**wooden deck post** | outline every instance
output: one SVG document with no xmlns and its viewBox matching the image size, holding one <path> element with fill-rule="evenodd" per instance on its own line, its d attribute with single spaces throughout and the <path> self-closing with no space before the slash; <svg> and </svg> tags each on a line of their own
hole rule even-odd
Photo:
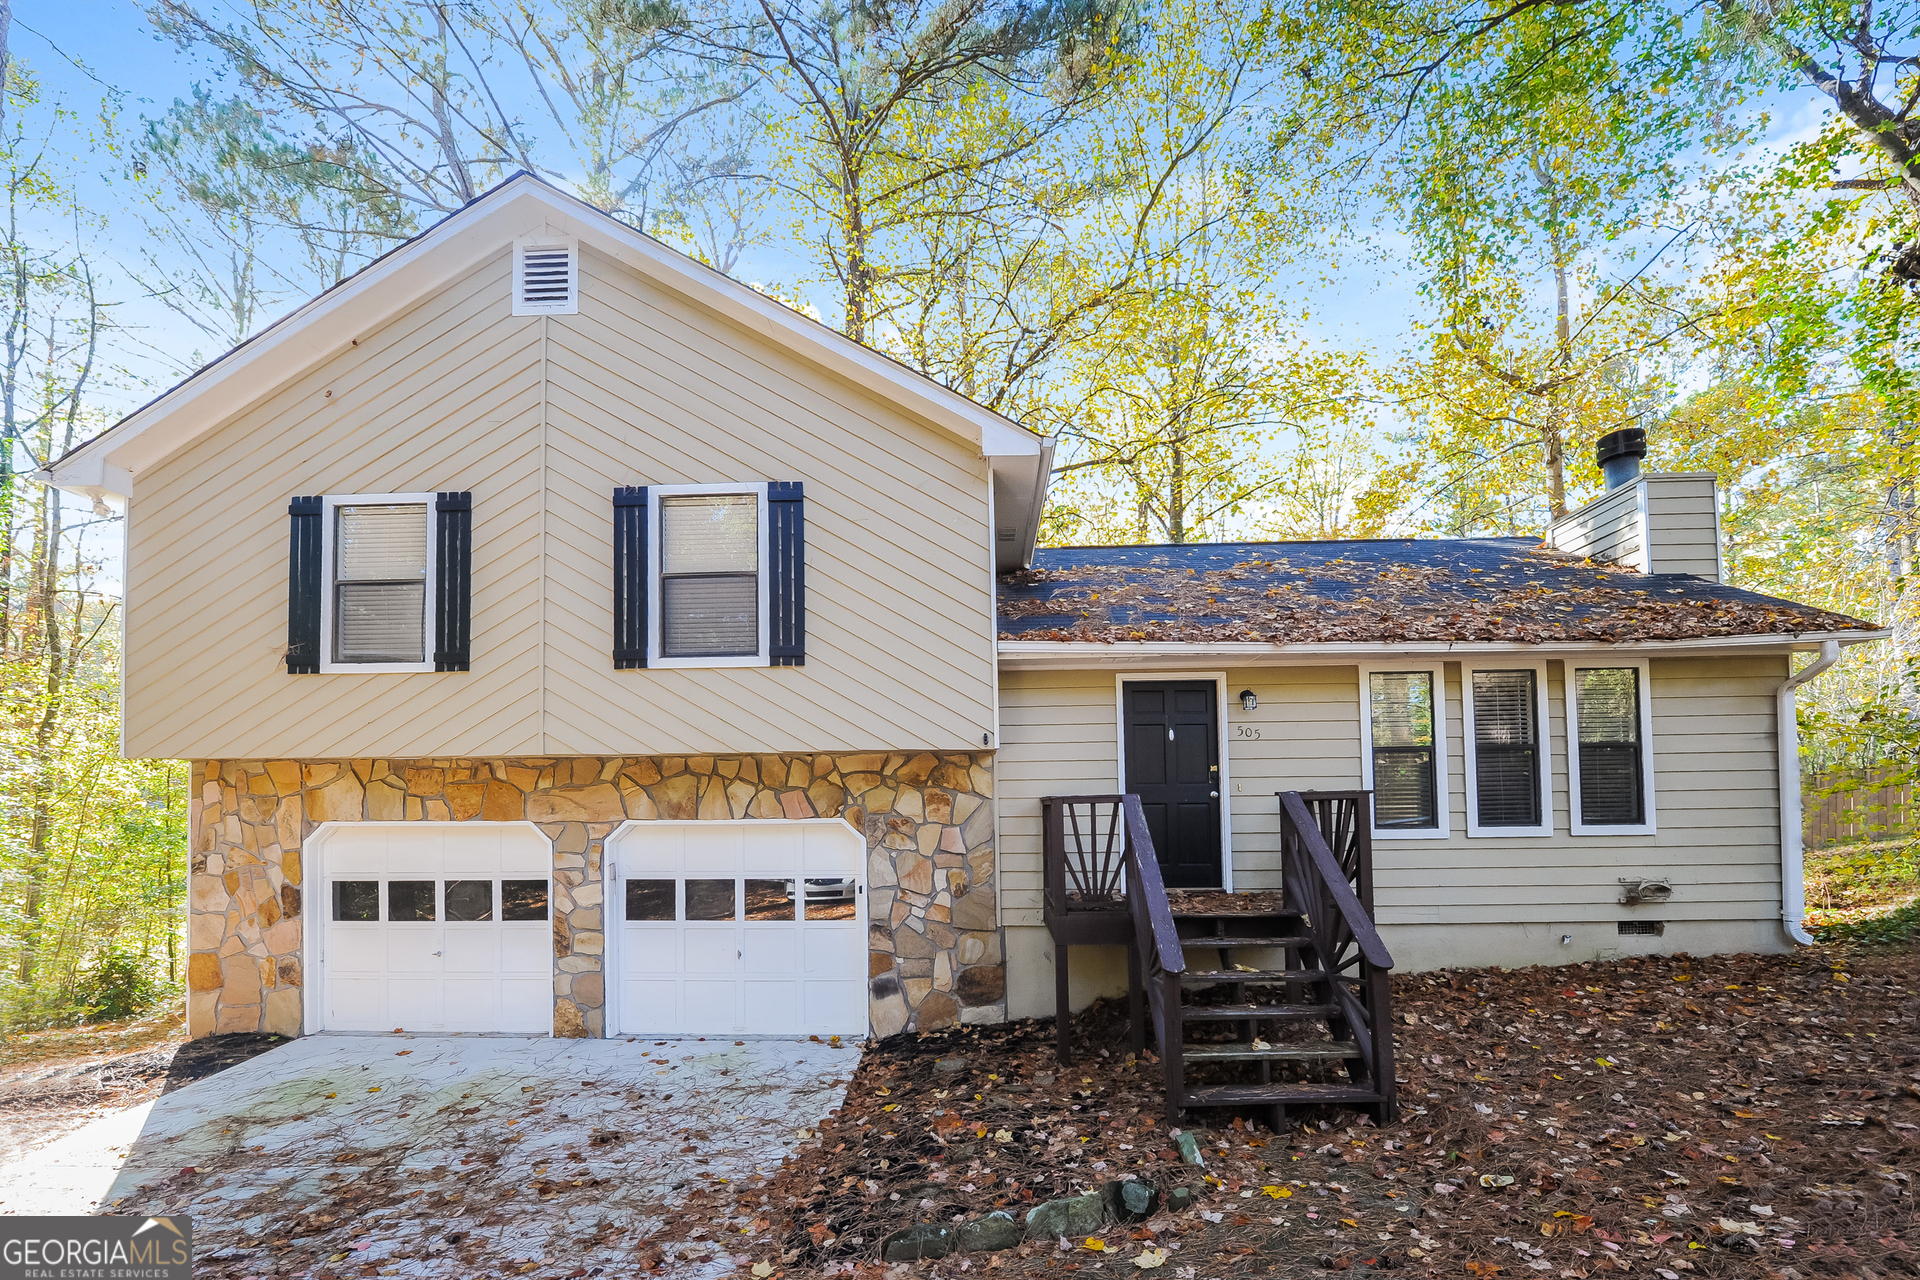
<svg viewBox="0 0 1920 1280">
<path fill-rule="evenodd" d="M 1054 955 L 1057 1038 L 1057 1055 L 1061 1066 L 1071 1065 L 1071 1041 L 1068 945 L 1056 938 L 1053 943 Z"/>
</svg>

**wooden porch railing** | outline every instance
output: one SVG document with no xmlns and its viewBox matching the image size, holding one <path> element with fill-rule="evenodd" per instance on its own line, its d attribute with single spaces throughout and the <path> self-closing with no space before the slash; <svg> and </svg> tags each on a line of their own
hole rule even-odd
<svg viewBox="0 0 1920 1280">
<path fill-rule="evenodd" d="M 1224 909 L 1216 902 L 1169 903 L 1140 799 L 1130 793 L 1043 798 L 1044 918 L 1054 944 L 1059 1057 L 1071 1062 L 1068 953 L 1074 945 L 1125 945 L 1129 961 L 1130 1040 L 1138 1053 L 1150 1019 L 1161 1060 L 1169 1120 L 1178 1124 L 1187 1106 L 1271 1107 L 1277 1128 L 1288 1106 L 1329 1104 L 1367 1108 L 1384 1124 L 1396 1114 L 1389 974 L 1393 964 L 1372 922 L 1371 795 L 1359 792 L 1280 792 L 1283 904 L 1275 894 L 1255 895 L 1244 908 Z M 1205 1064 L 1250 1064 L 1258 1070 L 1254 1083 L 1187 1085 L 1188 1059 Z M 1343 1065 L 1346 1080 L 1275 1079 L 1274 1071 L 1316 1063 Z M 1284 952 L 1287 961 L 1278 969 L 1227 960 L 1236 951 L 1257 957 Z M 1190 969 L 1186 947 L 1214 952 L 1222 962 Z M 1185 1028 L 1189 1021 L 1209 1029 L 1189 1044 Z M 1302 1033 L 1315 1021 L 1324 1022 L 1328 1039 Z M 1218 1029 L 1236 1027 L 1237 1040 L 1221 1041 Z"/>
<path fill-rule="evenodd" d="M 1383 1121 L 1397 1113 L 1389 974 L 1394 964 L 1373 923 L 1374 890 L 1371 851 L 1371 793 L 1363 791 L 1280 792 L 1282 874 L 1289 905 L 1302 913 L 1310 946 L 1303 949 L 1302 962 L 1327 973 L 1327 986 L 1340 1014 L 1328 1024 L 1336 1038 L 1352 1038 L 1360 1057 L 1347 1065 L 1355 1080 L 1363 1071 L 1380 1097 Z"/>
<path fill-rule="evenodd" d="M 1186 964 L 1140 801 L 1134 794 L 1047 797 L 1042 800 L 1045 889 L 1042 912 L 1055 948 L 1058 1057 L 1063 1064 L 1071 1062 L 1067 949 L 1074 945 L 1125 945 L 1128 949 L 1131 1043 L 1136 1053 L 1144 1049 L 1146 1014 L 1150 1014 L 1172 1098 L 1180 1089 L 1180 975 Z"/>
</svg>

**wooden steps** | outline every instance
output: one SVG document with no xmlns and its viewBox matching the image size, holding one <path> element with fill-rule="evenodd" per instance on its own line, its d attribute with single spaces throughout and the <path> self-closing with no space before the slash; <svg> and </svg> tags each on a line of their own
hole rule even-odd
<svg viewBox="0 0 1920 1280">
<path fill-rule="evenodd" d="M 1304 940 L 1297 936 L 1222 936 L 1194 935 L 1181 937 L 1181 947 L 1221 949 L 1250 948 L 1274 949 L 1301 946 Z"/>
<path fill-rule="evenodd" d="M 1324 971 L 1316 969 L 1254 970 L 1210 970 L 1186 970 L 1181 977 L 1182 985 L 1195 985 L 1233 983 L 1268 986 L 1289 983 L 1324 983 L 1328 976 Z"/>
<path fill-rule="evenodd" d="M 1269 1004 L 1237 1003 L 1217 1005 L 1183 1005 L 1180 1009 L 1182 1019 L 1187 1022 L 1241 1020 L 1322 1018 L 1337 1012 L 1337 1006 L 1330 1004 Z"/>
<path fill-rule="evenodd" d="M 1122 795 L 1043 797 L 1045 919 L 1055 947 L 1055 990 L 1060 1009 L 1059 1053 L 1069 1063 L 1067 950 L 1076 945 L 1125 944 L 1130 957 L 1132 1044 L 1143 1049 L 1149 1017 L 1158 1043 L 1170 1124 L 1185 1124 L 1188 1108 L 1222 1108 L 1259 1113 L 1277 1129 L 1286 1126 L 1289 1107 L 1332 1106 L 1366 1110 L 1382 1125 L 1396 1116 L 1391 1005 L 1387 974 L 1393 964 L 1373 925 L 1370 796 L 1364 792 L 1280 793 L 1280 867 L 1287 889 L 1239 893 L 1164 888 L 1140 796 Z"/>
<path fill-rule="evenodd" d="M 1185 1090 L 1183 1104 L 1192 1107 L 1231 1107 L 1332 1104 L 1371 1104 L 1383 1101 L 1381 1094 L 1363 1087 L 1309 1083 L 1205 1086 Z"/>
<path fill-rule="evenodd" d="M 1278 1061 L 1300 1061 L 1343 1060 L 1358 1056 L 1358 1045 L 1350 1041 L 1332 1042 L 1280 1043 L 1261 1048 L 1251 1043 L 1239 1042 L 1219 1044 L 1189 1043 L 1183 1047 L 1187 1060 L 1196 1062 L 1241 1060 Z"/>
</svg>

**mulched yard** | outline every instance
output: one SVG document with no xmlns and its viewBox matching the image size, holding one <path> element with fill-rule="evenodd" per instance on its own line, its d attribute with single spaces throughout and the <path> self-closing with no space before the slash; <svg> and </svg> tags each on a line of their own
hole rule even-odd
<svg viewBox="0 0 1920 1280">
<path fill-rule="evenodd" d="M 1199 1208 L 1079 1240 L 910 1264 L 913 1271 L 947 1278 L 976 1268 L 1022 1274 L 1135 1269 L 1156 1260 L 1180 1280 L 1376 1269 L 1439 1276 L 1869 1277 L 1920 1274 L 1913 1171 L 1920 1166 L 1920 956 L 1827 949 L 1777 957 L 1647 958 L 1546 969 L 1453 971 L 1394 979 L 1403 1118 L 1383 1132 L 1348 1111 L 1302 1112 L 1277 1136 L 1217 1115 L 1203 1137 L 1204 1170 L 1178 1160 L 1152 1061 L 1129 1061 L 1121 1008 L 1099 1007 L 1076 1019 L 1076 1065 L 1056 1064 L 1050 1021 L 892 1038 L 868 1049 L 843 1109 L 824 1120 L 768 1187 L 685 1213 L 660 1234 L 664 1242 L 718 1213 L 751 1220 L 742 1242 L 760 1277 L 885 1273 L 877 1247 L 897 1227 L 1027 1207 L 1137 1173 L 1201 1192 Z"/>
</svg>

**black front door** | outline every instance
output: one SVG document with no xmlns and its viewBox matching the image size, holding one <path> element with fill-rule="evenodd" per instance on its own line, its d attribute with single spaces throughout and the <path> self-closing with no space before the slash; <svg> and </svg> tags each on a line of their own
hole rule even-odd
<svg viewBox="0 0 1920 1280">
<path fill-rule="evenodd" d="M 1140 796 L 1166 886 L 1173 888 L 1217 888 L 1221 886 L 1221 831 L 1216 686 L 1211 680 L 1123 684 L 1126 790 Z"/>
</svg>

